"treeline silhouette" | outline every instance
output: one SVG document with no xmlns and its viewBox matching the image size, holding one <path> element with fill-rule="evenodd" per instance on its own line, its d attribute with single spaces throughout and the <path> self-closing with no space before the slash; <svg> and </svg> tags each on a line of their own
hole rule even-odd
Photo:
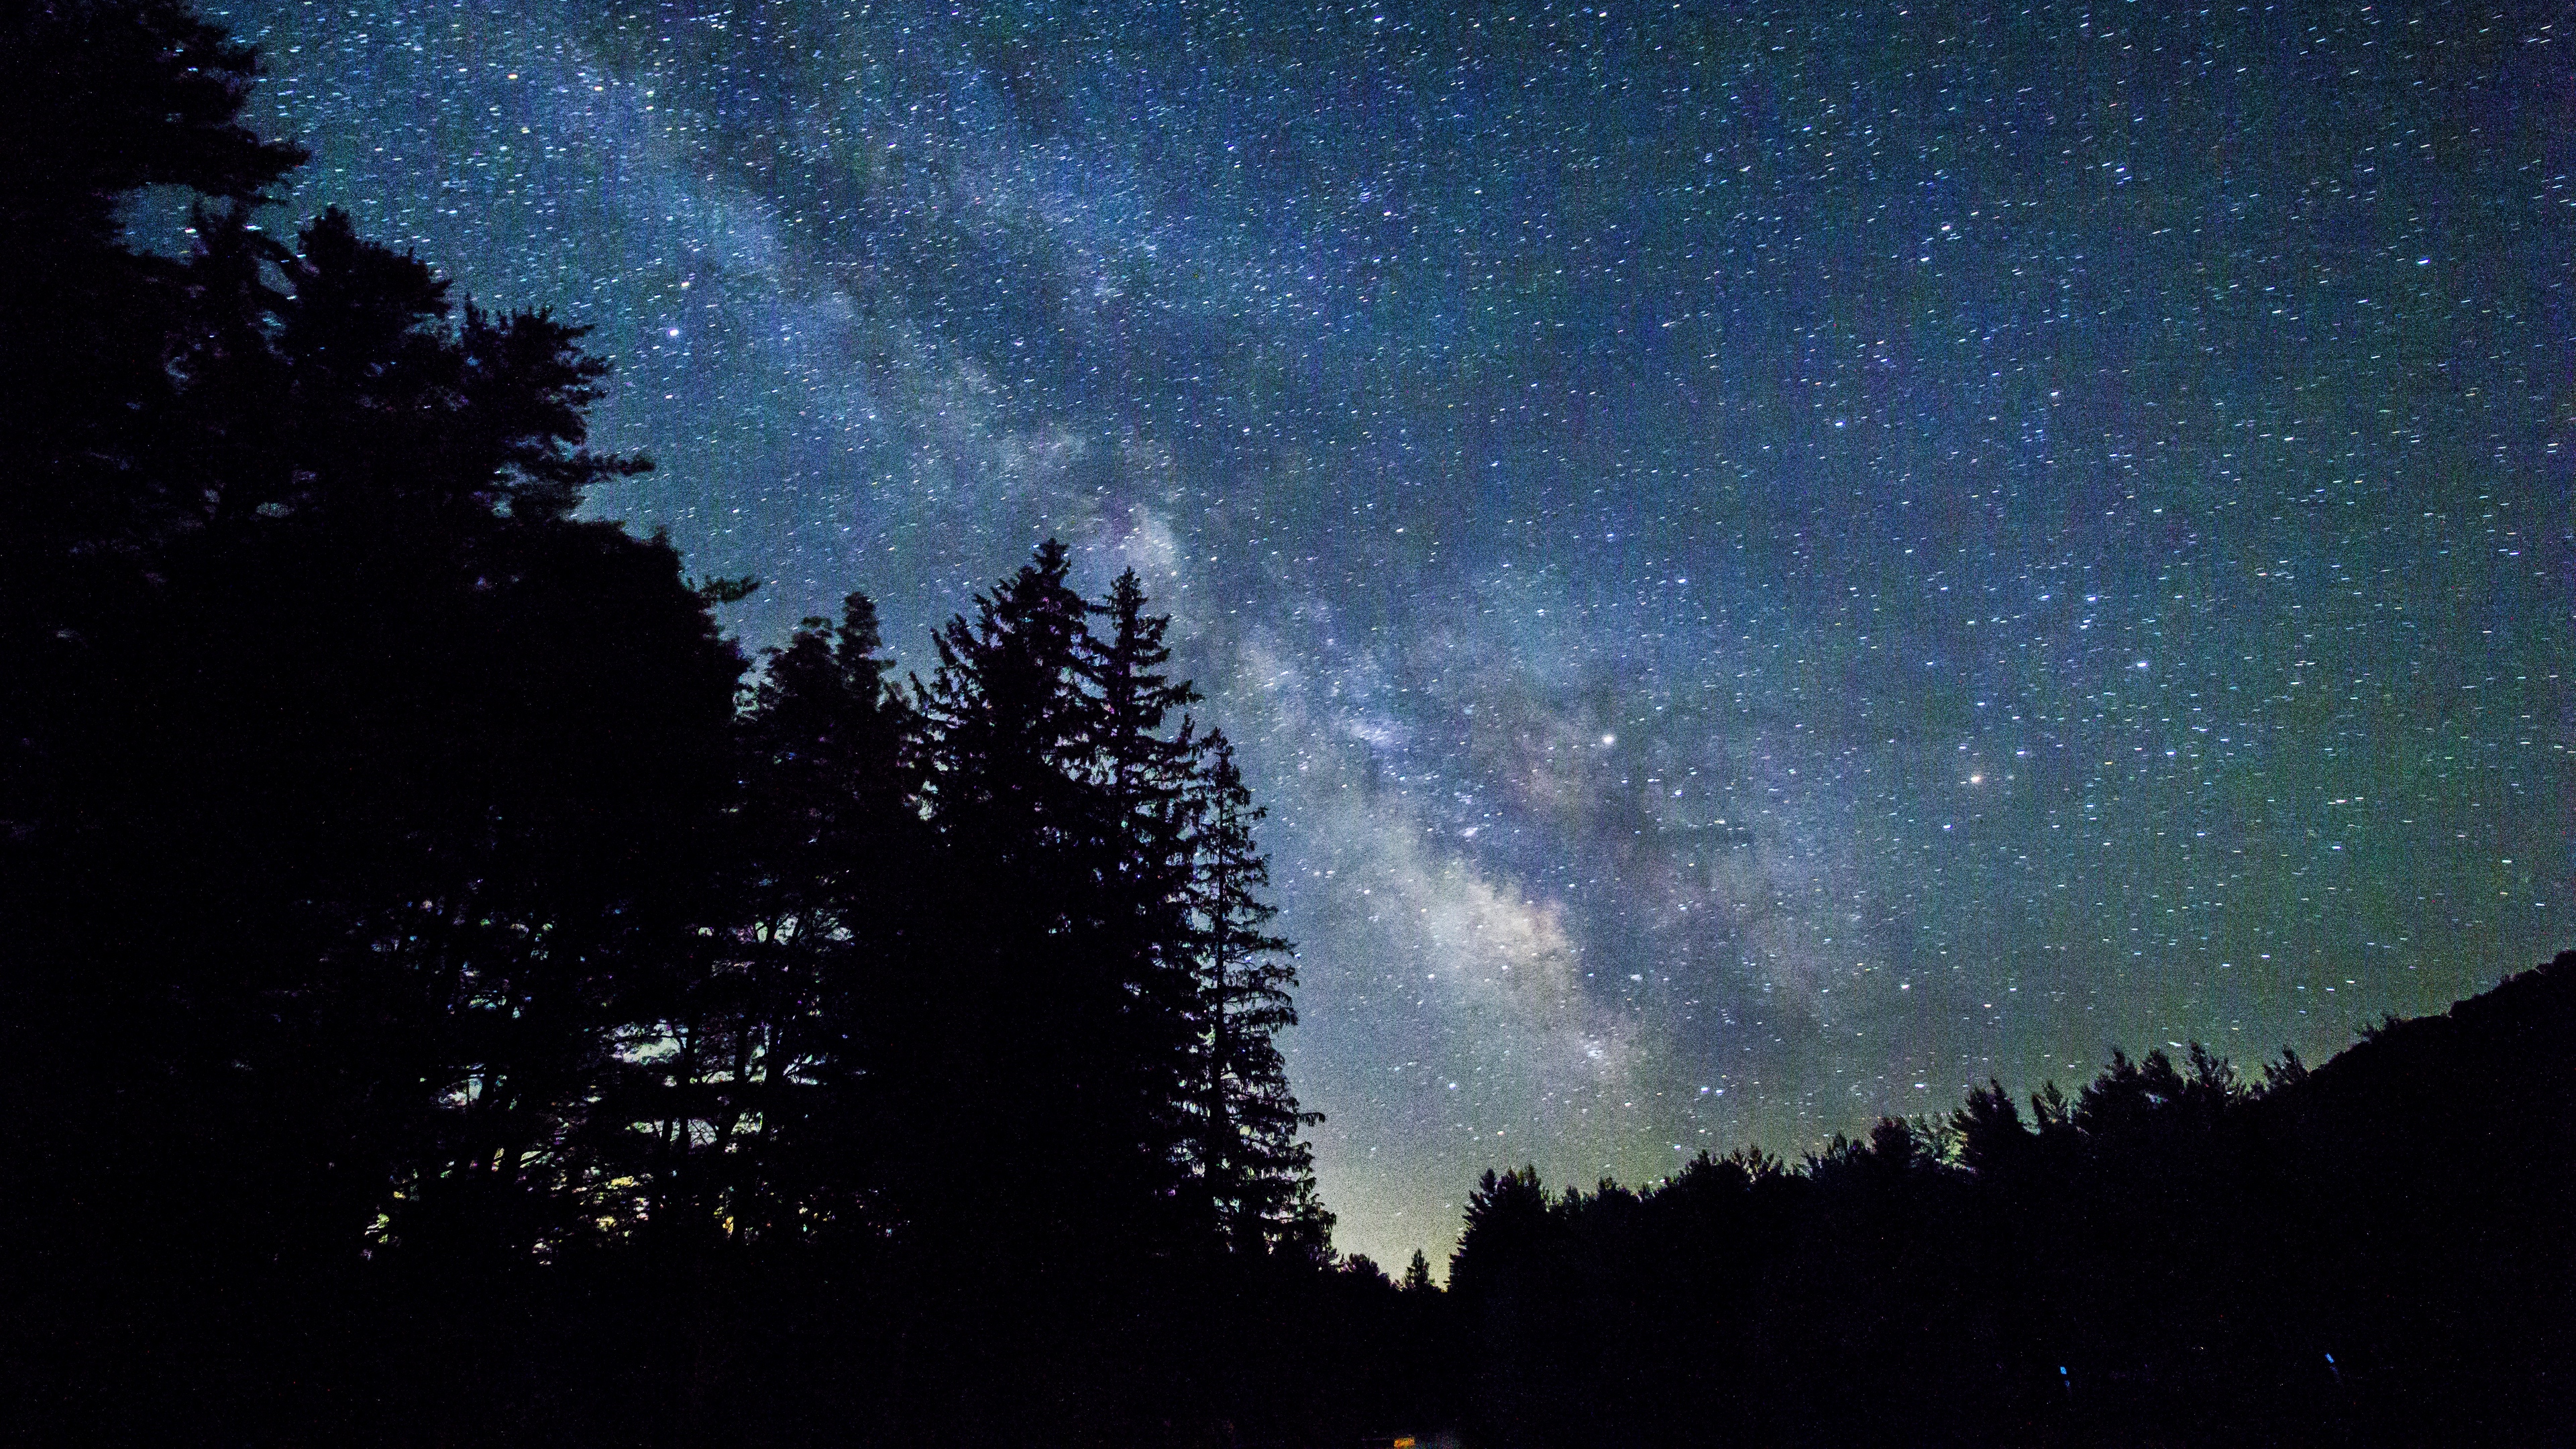
<svg viewBox="0 0 2576 1449">
<path fill-rule="evenodd" d="M 1051 543 L 938 633 L 927 678 L 898 677 L 863 595 L 750 662 L 714 619 L 752 580 L 689 580 L 668 542 L 576 516 L 587 489 L 646 465 L 586 446 L 606 367 L 546 312 L 486 312 L 334 211 L 271 235 L 262 197 L 304 157 L 239 125 L 256 57 L 173 0 L 0 8 L 0 236 L 18 273 L 0 306 L 0 1432 L 35 1443 L 1349 1444 L 1449 1429 L 1480 1445 L 2537 1443 L 2569 1420 L 2576 955 L 2426 1021 L 2392 1023 L 2313 1073 L 2286 1056 L 2253 1085 L 2208 1055 L 2123 1057 L 2071 1099 L 1980 1090 L 1947 1120 L 1891 1121 L 1790 1164 L 1749 1149 L 1646 1188 L 1549 1193 L 1529 1170 L 1486 1177 L 1442 1291 L 1419 1254 L 1401 1282 L 1333 1251 L 1276 1038 L 1293 1020 L 1291 956 L 1270 930 L 1258 810 L 1132 574 L 1086 600 Z M 134 248 L 125 209 L 176 194 L 195 207 L 186 256 Z"/>
<path fill-rule="evenodd" d="M 608 370 L 553 316 L 460 305 L 427 263 L 364 238 L 338 210 L 274 236 L 256 218 L 303 153 L 239 125 L 256 57 L 173 0 L 17 4 L 0 13 L 1 235 L 21 271 L 0 296 L 0 510 L 0 905 L 7 1417 L 43 1436 L 188 1441 L 1065 1441 L 1112 1432 L 1202 1434 L 1228 1419 L 1312 1429 L 1311 1380 L 1370 1381 L 1391 1284 L 1331 1271 L 1328 1229 L 1275 1038 L 1294 1019 L 1288 946 L 1271 935 L 1256 807 L 1221 732 L 1201 728 L 1134 574 L 1086 601 L 1053 542 L 939 633 L 928 679 L 896 678 L 863 595 L 750 666 L 712 617 L 753 580 L 687 581 L 670 545 L 575 515 L 588 487 L 647 465 L 587 448 L 585 416 Z M 193 243 L 177 257 L 131 245 L 123 210 L 173 194 L 191 201 Z"/>
<path fill-rule="evenodd" d="M 1862 1142 L 1839 1137 L 1793 1166 L 1756 1150 L 1699 1158 L 1660 1185 L 1549 1194 L 1532 1170 L 1487 1174 L 1472 1197 L 1450 1280 L 1465 1419 L 1477 1444 L 2121 1445 L 2562 1444 L 2576 1441 L 2576 1243 L 2576 951 L 2435 1017 L 2389 1022 L 2313 1072 L 2288 1052 L 2253 1083 L 2195 1043 L 2185 1061 L 2120 1054 L 2070 1101 L 2051 1083 L 2022 1106 L 1995 1082 L 1943 1119 L 1882 1119 Z"/>
</svg>

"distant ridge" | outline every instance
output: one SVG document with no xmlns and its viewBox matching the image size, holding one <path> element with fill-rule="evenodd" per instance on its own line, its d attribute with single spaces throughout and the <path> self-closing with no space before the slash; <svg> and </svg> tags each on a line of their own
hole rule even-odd
<svg viewBox="0 0 2576 1449">
<path fill-rule="evenodd" d="M 2363 1027 L 2360 1040 L 2313 1070 L 2289 1052 L 2253 1081 L 2195 1043 L 2186 1060 L 2121 1054 L 2073 1095 L 2049 1085 L 2023 1105 L 1996 1083 L 1976 1090 L 1948 1120 L 1883 1118 L 1861 1141 L 1839 1137 L 1793 1164 L 1752 1149 L 1697 1160 L 1653 1187 L 1549 1190 L 1530 1169 L 1488 1174 L 1472 1196 L 1448 1294 L 1468 1442 L 1498 1445 L 2576 1445 L 2576 951 L 2433 1015 Z"/>
<path fill-rule="evenodd" d="M 2569 950 L 2542 966 L 2510 975 L 2493 988 L 2457 1002 L 2441 1014 L 2401 1019 L 2393 1016 L 2360 1028 L 2361 1040 L 2312 1072 L 2300 1096 L 2324 1104 L 2372 1102 L 2396 1113 L 2428 1104 L 2407 1089 L 2424 1085 L 2431 1074 L 2451 1075 L 2456 1085 L 2501 1091 L 2518 1084 L 2499 1105 L 2535 1107 L 2544 1099 L 2565 1105 L 2576 1096 L 2576 1077 L 2550 1075 L 2546 1069 L 2576 1063 L 2576 950 Z M 2478 1137 L 2494 1139 L 2502 1123 L 2491 1121 Z M 2525 1089 L 2539 1086 L 2537 1097 Z"/>
</svg>

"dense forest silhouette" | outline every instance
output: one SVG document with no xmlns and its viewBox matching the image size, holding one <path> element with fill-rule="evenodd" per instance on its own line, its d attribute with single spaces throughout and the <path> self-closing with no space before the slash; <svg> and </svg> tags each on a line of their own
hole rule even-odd
<svg viewBox="0 0 2576 1449">
<path fill-rule="evenodd" d="M 2070 1100 L 2051 1083 L 2022 1106 L 1991 1082 L 1945 1119 L 1881 1119 L 1863 1141 L 1838 1137 L 1792 1165 L 1753 1149 L 1699 1160 L 1643 1192 L 1609 1183 L 1550 1196 L 1533 1172 L 1488 1173 L 1472 1198 L 1450 1281 L 1465 1418 L 1482 1444 L 2323 1445 L 2576 1443 L 2576 1307 L 2576 951 L 2435 1017 L 2385 1023 L 2313 1071 L 2288 1052 L 2253 1083 L 2196 1044 L 2185 1061 L 2119 1054 Z"/>
<path fill-rule="evenodd" d="M 864 594 L 750 661 L 716 623 L 754 580 L 689 580 L 669 543 L 579 515 L 588 489 L 648 465 L 588 448 L 585 419 L 608 370 L 547 312 L 487 312 L 335 210 L 273 234 L 265 195 L 304 155 L 238 124 L 257 58 L 175 0 L 107 0 L 0 10 L 0 237 L 19 273 L 0 303 L 0 1061 L 0 1428 L 35 1443 L 1350 1444 L 1453 1432 L 1476 1444 L 2547 1443 L 2570 1418 L 2576 954 L 2431 1019 L 2390 1023 L 2314 1072 L 2286 1056 L 2252 1085 L 2207 1053 L 2114 1060 L 2073 1098 L 1980 1090 L 1946 1121 L 1889 1121 L 1788 1164 L 1749 1148 L 1648 1187 L 1550 1193 L 1528 1169 L 1485 1177 L 1442 1290 L 1419 1254 L 1400 1280 L 1333 1250 L 1277 1039 L 1294 1020 L 1290 947 L 1271 933 L 1259 810 L 1132 573 L 1087 600 L 1052 542 L 937 633 L 927 677 L 896 673 Z M 151 188 L 194 199 L 187 256 L 135 249 L 120 217 Z"/>
</svg>

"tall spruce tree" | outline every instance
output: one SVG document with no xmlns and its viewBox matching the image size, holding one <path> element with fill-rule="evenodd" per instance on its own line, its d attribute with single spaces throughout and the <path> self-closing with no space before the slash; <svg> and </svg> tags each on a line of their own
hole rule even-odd
<svg viewBox="0 0 2576 1449">
<path fill-rule="evenodd" d="M 915 686 L 925 737 L 924 795 L 950 891 L 948 948 L 920 965 L 928 1022 L 947 1058 L 917 1064 L 915 1073 L 950 1084 L 949 1119 L 922 1136 L 926 1190 L 947 1201 L 946 1218 L 959 1224 L 1005 1209 L 1029 1225 L 1032 1247 L 1125 1237 L 1159 1167 L 1146 1156 L 1153 1104 L 1138 1101 L 1124 1044 L 1134 983 L 1107 909 L 1109 807 L 1092 759 L 1100 728 L 1096 699 L 1085 690 L 1081 666 L 1090 645 L 1085 602 L 1067 585 L 1068 551 L 1051 539 L 1018 571 L 935 636 L 940 664 L 931 682 Z"/>
<path fill-rule="evenodd" d="M 1295 1254 L 1320 1259 L 1327 1250 L 1331 1219 L 1314 1193 L 1311 1150 L 1299 1134 L 1323 1118 L 1300 1108 L 1287 1083 L 1276 1034 L 1297 1021 L 1290 993 L 1297 979 L 1289 943 L 1265 930 L 1277 910 L 1264 899 L 1269 870 L 1252 832 L 1266 812 L 1253 804 L 1226 737 L 1214 731 L 1204 740 L 1189 797 L 1195 823 L 1193 871 L 1188 900 L 1193 913 L 1197 1051 L 1189 1160 L 1226 1246 L 1236 1252 Z"/>
<path fill-rule="evenodd" d="M 1125 979 L 1117 1045 L 1137 1104 L 1138 1156 L 1148 1166 L 1151 1197 L 1166 1210 L 1152 1231 L 1177 1244 L 1210 1232 L 1198 1195 L 1183 1192 L 1190 1097 L 1186 1069 L 1196 1027 L 1189 890 L 1194 869 L 1186 803 L 1202 747 L 1183 711 L 1202 698 L 1192 684 L 1169 678 L 1168 616 L 1152 615 L 1140 580 L 1132 569 L 1122 572 L 1090 612 L 1106 624 L 1105 633 L 1088 633 L 1077 664 L 1093 706 L 1088 769 L 1099 798 L 1098 870 L 1103 949 Z"/>
<path fill-rule="evenodd" d="M 966 1114 L 945 1135 L 995 1145 L 1002 1179 L 1023 1182 L 1040 1156 L 1065 1166 L 1049 1181 L 1046 1210 L 1154 1252 L 1211 1246 L 1322 1257 L 1329 1219 L 1313 1196 L 1310 1154 L 1297 1135 L 1315 1120 L 1289 1094 L 1275 1034 L 1294 1021 L 1287 945 L 1267 934 L 1266 866 L 1251 831 L 1259 818 L 1223 738 L 1200 735 L 1184 712 L 1199 694 L 1169 675 L 1168 618 L 1156 615 L 1132 570 L 1086 607 L 1066 584 L 1068 555 L 1055 542 L 939 635 L 940 671 L 917 691 L 924 734 L 924 794 L 962 920 L 976 923 L 946 959 L 976 963 L 975 978 L 937 983 L 960 1058 L 945 1071 Z M 1033 1101 L 1059 1109 L 1034 1121 Z"/>
</svg>

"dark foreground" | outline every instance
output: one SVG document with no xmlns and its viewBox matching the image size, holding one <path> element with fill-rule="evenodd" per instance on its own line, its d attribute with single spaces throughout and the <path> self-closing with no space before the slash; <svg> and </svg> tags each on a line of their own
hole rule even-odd
<svg viewBox="0 0 2576 1449">
<path fill-rule="evenodd" d="M 1470 1444 L 2538 1445 L 2570 1443 L 2571 1210 L 2576 1203 L 2576 952 L 2434 1017 L 2392 1023 L 2313 1071 L 2283 1062 L 2256 1088 L 2215 1063 L 2118 1062 L 2068 1102 L 1976 1096 L 1946 1124 L 1892 1123 L 1788 1167 L 1754 1153 L 1699 1163 L 1660 1186 L 1548 1195 L 1527 1174 L 1496 1175 L 1477 1193 L 1449 1291 L 1397 1287 L 1367 1264 L 1042 1262 L 1006 1243 L 937 1265 L 903 1255 L 597 1254 L 550 1263 L 390 1260 L 292 1276 L 253 1264 L 21 1255 L 1 1393 L 34 1439 L 63 1442 L 672 1445 L 1068 1444 L 1351 1445 L 1450 1429 Z"/>
</svg>

